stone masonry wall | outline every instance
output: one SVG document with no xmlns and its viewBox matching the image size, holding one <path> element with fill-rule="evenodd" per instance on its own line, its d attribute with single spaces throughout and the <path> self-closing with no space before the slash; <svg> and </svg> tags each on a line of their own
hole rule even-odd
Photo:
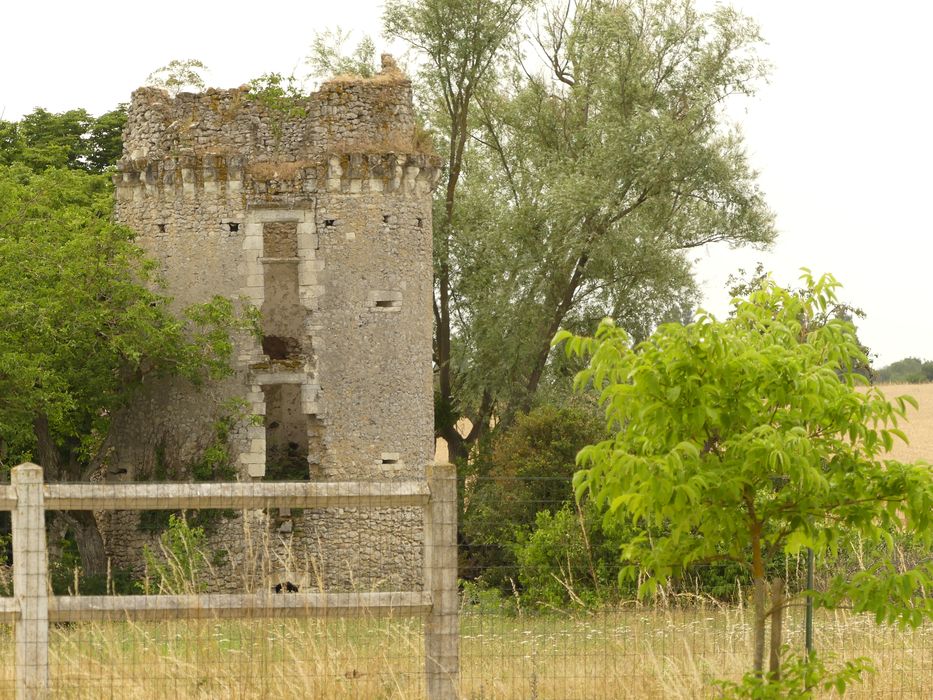
<svg viewBox="0 0 933 700">
<path fill-rule="evenodd" d="M 134 93 L 124 138 L 124 157 L 115 176 L 118 219 L 137 230 L 139 241 L 160 264 L 167 289 L 178 309 L 218 294 L 259 308 L 264 339 L 242 334 L 236 340 L 235 376 L 199 390 L 176 381 L 153 384 L 115 423 L 119 438 L 113 461 L 129 481 L 167 474 L 179 477 L 212 441 L 213 426 L 225 401 L 245 398 L 248 412 L 263 417 L 262 424 L 244 418 L 236 428 L 228 445 L 241 479 L 264 479 L 269 474 L 293 474 L 296 464 L 304 478 L 330 480 L 421 479 L 433 455 L 432 326 L 431 194 L 439 174 L 439 158 L 417 151 L 410 84 L 387 57 L 382 73 L 372 79 L 331 82 L 290 112 L 273 109 L 241 88 L 171 96 L 160 90 L 145 87 Z M 421 509 L 328 509 L 301 513 L 251 512 L 220 520 L 211 537 L 212 548 L 221 550 L 211 590 L 235 591 L 286 578 L 329 588 L 400 588 L 421 582 Z M 157 535 L 138 531 L 139 513 L 102 514 L 101 525 L 114 566 L 140 570 L 142 544 L 155 544 Z"/>
</svg>

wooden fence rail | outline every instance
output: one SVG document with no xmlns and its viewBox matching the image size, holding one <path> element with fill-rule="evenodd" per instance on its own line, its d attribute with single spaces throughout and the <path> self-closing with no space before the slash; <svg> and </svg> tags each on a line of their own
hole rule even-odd
<svg viewBox="0 0 933 700">
<path fill-rule="evenodd" d="M 48 637 L 49 622 L 259 617 L 337 617 L 407 615 L 425 616 L 425 684 L 428 700 L 454 700 L 457 696 L 459 668 L 459 633 L 456 570 L 456 473 L 452 464 L 429 465 L 426 481 L 298 483 L 44 484 L 41 467 L 30 463 L 13 468 L 10 486 L 0 486 L 0 510 L 12 511 L 13 597 L 0 597 L 0 622 L 15 625 L 15 676 L 17 700 L 41 700 L 50 696 Z M 53 596 L 48 594 L 48 562 L 45 526 L 45 510 L 102 510 L 238 508 L 365 508 L 419 506 L 424 508 L 424 590 L 356 593 L 234 594 L 113 596 Z"/>
</svg>

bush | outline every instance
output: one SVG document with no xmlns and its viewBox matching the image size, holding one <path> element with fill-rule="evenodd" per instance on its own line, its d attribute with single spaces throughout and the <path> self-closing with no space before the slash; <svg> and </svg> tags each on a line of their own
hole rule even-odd
<svg viewBox="0 0 933 700">
<path fill-rule="evenodd" d="M 608 602 L 635 595 L 635 585 L 620 589 L 618 579 L 620 543 L 629 535 L 628 528 L 613 523 L 607 526 L 597 511 L 590 505 L 579 506 L 574 503 L 567 503 L 557 512 L 542 511 L 537 514 L 534 531 L 524 536 L 514 547 L 518 568 L 518 577 L 523 603 L 559 607 L 569 603 L 584 605 Z"/>
<path fill-rule="evenodd" d="M 150 580 L 156 581 L 156 590 L 161 593 L 178 594 L 201 592 L 206 588 L 201 575 L 212 567 L 205 554 L 206 536 L 203 528 L 191 526 L 184 517 L 171 514 L 168 528 L 160 537 L 161 558 L 145 545 L 143 552 L 147 569 L 147 579 L 143 587 L 146 593 L 150 592 Z"/>
<path fill-rule="evenodd" d="M 601 423 L 592 415 L 578 409 L 543 406 L 517 418 L 507 431 L 496 436 L 491 445 L 467 469 L 464 481 L 461 526 L 462 554 L 461 569 L 468 580 L 481 576 L 486 583 L 510 593 L 516 572 L 515 545 L 533 531 L 539 512 L 554 514 L 573 500 L 572 485 L 576 453 L 585 445 L 601 437 Z"/>
</svg>

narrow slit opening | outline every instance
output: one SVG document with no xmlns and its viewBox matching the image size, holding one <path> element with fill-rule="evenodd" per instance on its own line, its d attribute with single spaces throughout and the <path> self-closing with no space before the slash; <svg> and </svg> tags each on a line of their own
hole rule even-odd
<svg viewBox="0 0 933 700">
<path fill-rule="evenodd" d="M 401 308 L 401 300 L 384 299 L 374 301 L 377 308 Z"/>
</svg>

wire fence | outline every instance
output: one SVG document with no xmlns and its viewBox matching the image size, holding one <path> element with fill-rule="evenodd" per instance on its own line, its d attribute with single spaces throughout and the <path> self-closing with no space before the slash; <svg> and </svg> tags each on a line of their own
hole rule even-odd
<svg viewBox="0 0 933 700">
<path fill-rule="evenodd" d="M 466 477 L 461 483 L 460 562 L 461 592 L 461 687 L 464 698 L 559 698 L 569 700 L 611 697 L 634 698 L 701 698 L 717 696 L 716 679 L 738 680 L 751 668 L 753 652 L 753 618 L 750 577 L 741 567 L 726 562 L 687 569 L 649 601 L 637 599 L 638 579 L 620 581 L 619 545 L 629 533 L 624 525 L 607 524 L 593 508 L 575 504 L 568 478 Z M 846 610 L 815 610 L 813 647 L 831 666 L 863 656 L 876 670 L 846 692 L 852 698 L 927 698 L 933 696 L 933 623 L 912 630 L 876 624 L 873 617 Z M 790 604 L 785 612 L 783 644 L 788 652 L 805 653 L 805 601 L 799 594 L 807 585 L 807 557 L 788 555 L 771 575 L 785 579 Z M 855 546 L 830 564 L 817 562 L 814 587 L 819 591 L 835 573 L 851 574 L 870 566 L 885 553 Z M 931 552 L 908 543 L 895 543 L 895 565 L 906 568 L 930 557 Z"/>
<path fill-rule="evenodd" d="M 57 542 L 56 515 L 47 517 L 50 571 L 44 581 L 54 592 L 49 605 L 48 662 L 51 698 L 432 698 L 425 637 L 438 629 L 399 603 L 379 610 L 360 595 L 398 592 L 405 583 L 425 591 L 423 556 L 436 544 L 415 519 L 384 508 L 358 508 L 349 500 L 333 509 L 253 509 L 197 527 L 198 509 L 149 532 L 134 561 L 113 540 L 116 530 L 107 531 L 107 552 L 123 552 L 119 561 L 112 556 L 103 591 L 89 591 L 69 545 Z M 737 568 L 707 566 L 687 573 L 649 602 L 635 600 L 633 583 L 619 583 L 616 533 L 602 529 L 597 516 L 573 504 L 566 479 L 462 479 L 459 491 L 459 587 L 454 601 L 459 617 L 459 679 L 455 696 L 465 699 L 715 698 L 715 678 L 737 679 L 751 666 L 752 620 L 748 582 Z M 877 670 L 847 692 L 853 698 L 927 698 L 933 694 L 933 624 L 906 630 L 876 624 L 870 617 L 846 611 L 815 611 L 815 649 L 842 660 L 865 656 Z M 257 605 L 241 607 L 235 617 L 201 606 L 165 617 L 156 611 L 184 596 L 257 595 L 284 610 L 300 599 L 306 613 L 296 617 Z M 107 605 L 99 602 L 84 619 L 66 621 L 61 613 L 72 594 L 144 595 L 164 602 L 141 605 L 153 614 L 100 613 Z M 784 640 L 789 649 L 804 651 L 804 607 L 797 599 L 787 611 Z M 308 595 L 358 594 L 352 614 L 324 604 L 309 613 Z M 787 558 L 782 572 L 793 595 L 806 581 L 805 559 Z M 355 533 L 349 547 L 327 546 L 325 520 L 329 517 Z M 19 662 L 13 624 L 0 624 L 0 655 Z M 0 666 L 0 697 L 15 697 L 16 663 Z M 0 567 L 0 594 L 12 594 L 16 565 Z M 869 565 L 873 553 L 853 551 L 842 565 L 853 569 Z M 897 555 L 905 566 L 922 553 L 904 550 Z M 414 560 L 403 554 L 405 542 L 417 545 Z M 816 586 L 829 574 L 818 562 Z M 234 573 L 240 573 L 239 590 L 233 591 Z M 137 531 L 124 535 L 139 543 Z"/>
</svg>

